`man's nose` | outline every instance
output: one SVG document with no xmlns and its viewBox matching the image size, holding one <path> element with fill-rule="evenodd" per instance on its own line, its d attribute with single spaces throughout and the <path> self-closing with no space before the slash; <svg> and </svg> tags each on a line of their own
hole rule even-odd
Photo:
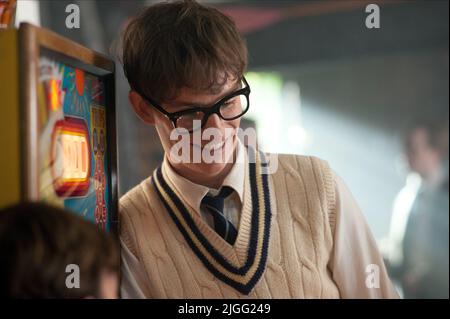
<svg viewBox="0 0 450 319">
<path fill-rule="evenodd" d="M 219 116 L 218 114 L 213 114 L 209 116 L 209 117 L 203 128 L 203 129 L 212 128 L 216 128 L 221 129 L 223 125 L 223 121 Z"/>
</svg>

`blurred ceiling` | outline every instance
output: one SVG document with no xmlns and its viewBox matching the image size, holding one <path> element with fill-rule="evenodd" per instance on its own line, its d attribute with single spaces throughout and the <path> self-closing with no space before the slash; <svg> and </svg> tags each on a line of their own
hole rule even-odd
<svg viewBox="0 0 450 319">
<path fill-rule="evenodd" d="M 365 6 L 373 1 L 360 0 L 324 1 L 276 1 L 260 0 L 256 1 L 240 0 L 219 1 L 209 0 L 200 2 L 214 6 L 233 17 L 238 27 L 246 38 L 250 53 L 250 68 L 273 68 L 277 66 L 297 65 L 313 61 L 344 59 L 352 59 L 359 56 L 413 50 L 448 49 L 449 28 L 448 19 L 449 12 L 448 1 L 376 1 L 380 8 L 381 29 L 368 29 L 365 25 L 366 15 Z M 40 0 L 42 25 L 96 50 L 109 53 L 109 47 L 118 36 L 128 18 L 135 15 L 144 5 L 159 1 L 134 0 L 136 1 L 114 0 L 88 1 Z M 79 4 L 82 12 L 82 28 L 78 30 L 69 30 L 64 26 L 66 4 L 75 2 Z"/>
<path fill-rule="evenodd" d="M 448 21 L 449 9 L 447 1 L 376 1 L 380 8 L 380 29 L 369 29 L 364 25 L 367 14 L 364 9 L 371 1 L 360 1 L 280 1 L 276 3 L 272 1 L 262 1 L 266 6 L 256 5 L 251 2 L 236 2 L 232 5 L 222 4 L 219 8 L 233 17 L 241 31 L 246 37 L 250 51 L 250 67 L 255 68 L 273 67 L 279 65 L 299 64 L 312 61 L 323 60 L 350 59 L 359 56 L 410 50 L 423 50 L 439 48 L 448 48 L 449 26 Z"/>
</svg>

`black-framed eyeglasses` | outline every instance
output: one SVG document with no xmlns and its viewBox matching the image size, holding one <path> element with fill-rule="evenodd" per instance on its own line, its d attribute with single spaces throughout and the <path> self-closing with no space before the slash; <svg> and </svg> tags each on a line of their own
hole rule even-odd
<svg viewBox="0 0 450 319">
<path fill-rule="evenodd" d="M 166 111 L 161 105 L 153 99 L 141 94 L 142 96 L 147 102 L 172 121 L 174 128 L 183 128 L 191 133 L 199 128 L 203 128 L 211 115 L 216 114 L 222 119 L 229 121 L 234 120 L 244 115 L 249 110 L 249 95 L 251 91 L 247 81 L 244 76 L 241 81 L 246 85 L 242 88 L 226 96 L 210 107 L 195 107 L 181 111 L 171 113 Z M 200 121 L 201 125 L 195 125 L 195 121 Z"/>
</svg>

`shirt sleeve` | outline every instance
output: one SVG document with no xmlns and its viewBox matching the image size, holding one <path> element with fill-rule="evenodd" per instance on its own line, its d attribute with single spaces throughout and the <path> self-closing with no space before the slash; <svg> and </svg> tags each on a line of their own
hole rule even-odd
<svg viewBox="0 0 450 319">
<path fill-rule="evenodd" d="M 399 298 L 398 294 L 390 280 L 382 257 L 375 241 L 361 211 L 352 194 L 343 181 L 334 171 L 334 175 L 336 195 L 336 221 L 334 239 L 334 249 L 329 266 L 334 280 L 338 286 L 342 298 L 362 299 L 377 298 Z"/>
<path fill-rule="evenodd" d="M 147 298 L 145 292 L 150 292 L 146 285 L 147 281 L 144 270 L 138 260 L 131 252 L 121 239 L 121 287 L 120 287 L 122 299 L 142 299 Z"/>
</svg>

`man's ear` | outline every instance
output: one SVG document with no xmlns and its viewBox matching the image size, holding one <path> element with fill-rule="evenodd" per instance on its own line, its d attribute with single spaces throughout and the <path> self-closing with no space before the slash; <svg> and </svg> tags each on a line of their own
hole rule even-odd
<svg viewBox="0 0 450 319">
<path fill-rule="evenodd" d="M 154 111 L 142 97 L 135 91 L 131 90 L 128 95 L 130 103 L 135 111 L 139 118 L 147 124 L 151 125 L 155 125 Z"/>
</svg>

